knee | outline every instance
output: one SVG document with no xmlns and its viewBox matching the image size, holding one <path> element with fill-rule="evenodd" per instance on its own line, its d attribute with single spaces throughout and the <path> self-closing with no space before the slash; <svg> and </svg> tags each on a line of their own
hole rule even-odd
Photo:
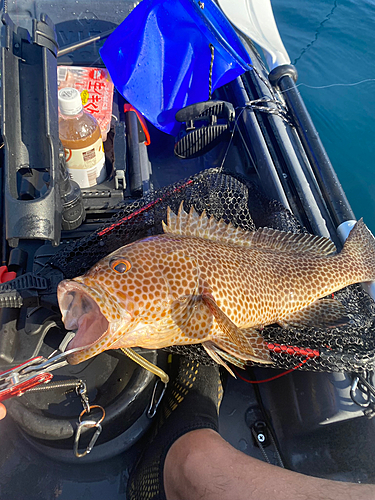
<svg viewBox="0 0 375 500">
<path fill-rule="evenodd" d="M 210 479 L 218 475 L 211 473 L 216 469 L 218 464 L 220 469 L 224 465 L 221 461 L 227 443 L 222 439 L 218 433 L 210 429 L 199 429 L 190 432 L 180 437 L 171 447 L 167 455 L 164 468 L 164 489 L 168 500 L 190 500 L 193 498 L 210 498 L 208 490 L 212 487 Z M 216 489 L 217 485 L 217 480 L 215 480 L 214 488 Z"/>
</svg>

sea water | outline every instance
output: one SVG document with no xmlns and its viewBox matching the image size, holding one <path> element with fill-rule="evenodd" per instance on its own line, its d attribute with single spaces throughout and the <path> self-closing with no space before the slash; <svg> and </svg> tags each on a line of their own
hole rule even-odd
<svg viewBox="0 0 375 500">
<path fill-rule="evenodd" d="M 292 63 L 296 66 L 299 75 L 297 84 L 327 152 L 357 218 L 363 217 L 368 226 L 375 234 L 375 0 L 271 0 L 275 16 L 280 33 Z"/>
</svg>

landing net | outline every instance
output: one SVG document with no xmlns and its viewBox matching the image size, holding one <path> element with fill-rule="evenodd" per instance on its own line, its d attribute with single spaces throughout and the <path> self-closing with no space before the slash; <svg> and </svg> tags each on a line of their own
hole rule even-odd
<svg viewBox="0 0 375 500">
<path fill-rule="evenodd" d="M 144 237 L 162 233 L 162 221 L 166 219 L 167 206 L 176 212 L 183 200 L 185 211 L 189 210 L 192 204 L 199 214 L 205 209 L 208 216 L 213 216 L 218 220 L 222 219 L 251 232 L 258 227 L 267 227 L 296 233 L 306 232 L 295 217 L 277 201 L 268 199 L 255 184 L 216 169 L 210 169 L 175 184 L 154 192 L 136 201 L 121 208 L 111 221 L 89 235 L 66 245 L 53 257 L 52 264 L 63 272 L 66 278 L 73 278 L 86 272 L 103 257 L 122 246 Z M 305 328 L 294 328 L 286 329 L 273 325 L 264 328 L 262 335 L 270 350 L 274 368 L 290 369 L 298 366 L 299 369 L 317 371 L 350 371 L 373 370 L 375 362 L 375 306 L 372 300 L 360 285 L 353 285 L 335 293 L 335 298 L 346 306 L 350 321 L 347 325 L 329 329 Z M 169 347 L 169 351 L 178 353 L 207 364 L 212 362 L 200 345 Z"/>
</svg>

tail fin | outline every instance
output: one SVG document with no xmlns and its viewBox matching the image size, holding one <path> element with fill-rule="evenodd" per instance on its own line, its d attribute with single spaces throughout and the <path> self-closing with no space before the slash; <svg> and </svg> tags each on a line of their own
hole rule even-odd
<svg viewBox="0 0 375 500">
<path fill-rule="evenodd" d="M 348 259 L 348 265 L 351 269 L 347 269 L 356 275 L 358 281 L 375 281 L 375 238 L 371 232 L 367 227 L 361 218 L 354 226 L 344 244 L 341 254 L 344 257 Z"/>
</svg>

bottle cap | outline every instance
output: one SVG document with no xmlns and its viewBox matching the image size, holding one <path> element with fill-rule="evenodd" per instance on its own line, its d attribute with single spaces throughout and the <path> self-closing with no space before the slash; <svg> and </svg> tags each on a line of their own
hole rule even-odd
<svg viewBox="0 0 375 500">
<path fill-rule="evenodd" d="M 61 113 L 65 115 L 75 115 L 82 111 L 83 107 L 81 97 L 79 92 L 76 88 L 67 87 L 66 88 L 60 89 L 58 93 L 58 102 Z"/>
</svg>

